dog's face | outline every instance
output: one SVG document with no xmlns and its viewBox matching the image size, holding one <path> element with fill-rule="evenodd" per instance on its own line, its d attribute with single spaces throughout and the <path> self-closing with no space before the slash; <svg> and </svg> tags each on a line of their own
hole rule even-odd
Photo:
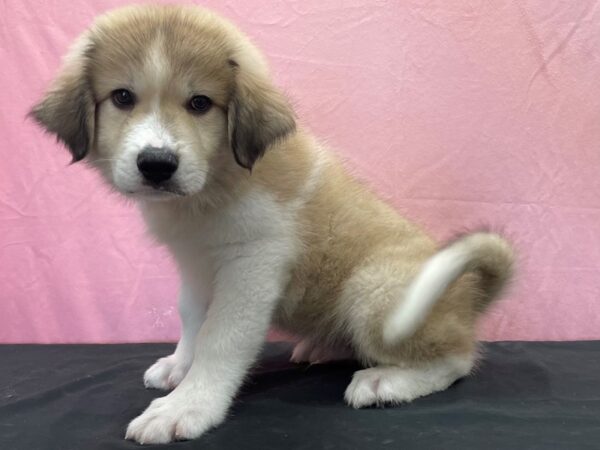
<svg viewBox="0 0 600 450">
<path fill-rule="evenodd" d="M 96 140 L 92 158 L 104 171 L 116 188 L 124 193 L 154 196 L 184 195 L 201 191 L 206 182 L 211 165 L 229 146 L 227 116 L 229 94 L 234 82 L 235 68 L 221 55 L 192 46 L 177 46 L 172 43 L 178 37 L 176 32 L 170 37 L 159 34 L 149 37 L 148 43 L 131 39 L 141 31 L 129 28 L 120 33 L 120 41 L 130 41 L 129 45 L 116 47 L 102 43 L 97 45 L 89 70 L 93 77 L 92 89 L 96 96 Z"/>
<path fill-rule="evenodd" d="M 82 35 L 66 59 L 62 70 L 49 93 L 32 112 L 37 121 L 66 144 L 76 161 L 87 158 L 119 192 L 129 195 L 150 198 L 169 198 L 200 193 L 211 180 L 218 182 L 219 172 L 229 165 L 236 165 L 249 169 L 273 142 L 294 130 L 295 124 L 293 114 L 283 96 L 271 85 L 262 59 L 254 47 L 229 24 L 198 8 L 164 7 L 129 7 L 101 17 L 92 28 Z"/>
</svg>

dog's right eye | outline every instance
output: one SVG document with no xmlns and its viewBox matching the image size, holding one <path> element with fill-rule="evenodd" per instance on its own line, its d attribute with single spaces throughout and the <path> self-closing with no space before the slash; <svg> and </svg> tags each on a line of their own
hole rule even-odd
<svg viewBox="0 0 600 450">
<path fill-rule="evenodd" d="M 134 106 L 135 100 L 134 94 L 125 89 L 118 89 L 112 92 L 112 99 L 113 103 L 117 108 L 122 109 L 128 109 Z"/>
</svg>

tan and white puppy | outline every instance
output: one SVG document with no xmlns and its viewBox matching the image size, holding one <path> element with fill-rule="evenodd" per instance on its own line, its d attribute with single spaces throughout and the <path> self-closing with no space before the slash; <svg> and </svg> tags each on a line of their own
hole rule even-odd
<svg viewBox="0 0 600 450">
<path fill-rule="evenodd" d="M 346 389 L 345 400 L 353 407 L 399 403 L 445 389 L 472 369 L 476 351 L 475 320 L 509 279 L 513 258 L 511 249 L 499 235 L 481 232 L 464 236 L 440 249 L 423 233 L 350 176 L 332 154 L 297 124 L 291 107 L 270 80 L 264 58 L 242 33 L 222 18 L 198 7 L 136 6 L 103 14 L 76 42 L 46 97 L 31 111 L 34 118 L 67 145 L 75 161 L 86 159 L 116 190 L 138 202 L 150 231 L 172 251 L 181 272 L 182 284 L 179 301 L 183 333 L 174 353 L 157 361 L 143 376 L 147 387 L 175 390 L 156 400 L 129 425 L 126 436 L 144 444 L 194 438 L 222 422 L 272 323 L 302 337 L 292 356 L 294 361 L 319 362 L 338 357 L 353 357 L 365 364 Z"/>
</svg>

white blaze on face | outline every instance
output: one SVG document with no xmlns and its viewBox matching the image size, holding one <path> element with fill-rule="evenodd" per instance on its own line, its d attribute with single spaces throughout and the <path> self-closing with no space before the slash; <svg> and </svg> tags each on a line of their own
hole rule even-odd
<svg viewBox="0 0 600 450">
<path fill-rule="evenodd" d="M 140 152 L 149 147 L 177 152 L 177 143 L 175 138 L 166 126 L 161 113 L 161 93 L 163 86 L 168 82 L 169 68 L 163 50 L 162 39 L 157 38 L 148 51 L 144 68 L 139 73 L 134 82 L 134 94 L 139 102 L 143 102 L 149 105 L 149 112 L 129 127 L 123 142 L 123 148 L 118 161 L 113 167 L 113 178 L 118 187 L 127 192 L 137 192 L 142 185 L 143 178 L 137 167 L 137 159 Z"/>
<path fill-rule="evenodd" d="M 142 72 L 144 76 L 142 80 L 143 84 L 142 88 L 148 90 L 158 93 L 162 87 L 164 87 L 169 80 L 170 72 L 170 66 L 164 51 L 164 42 L 163 38 L 159 36 L 150 47 L 145 60 L 144 68 Z M 156 97 L 156 101 L 158 101 L 158 94 Z"/>
<path fill-rule="evenodd" d="M 137 159 L 140 152 L 149 147 L 174 151 L 179 159 L 179 166 L 170 182 L 177 191 L 186 194 L 198 192 L 203 188 L 207 178 L 208 168 L 208 161 L 201 153 L 205 140 L 197 134 L 189 132 L 182 124 L 173 123 L 177 116 L 170 117 L 167 123 L 163 108 L 166 103 L 183 103 L 181 98 L 167 98 L 168 92 L 165 88 L 179 82 L 179 92 L 186 92 L 186 86 L 171 73 L 171 67 L 164 51 L 164 40 L 159 36 L 149 47 L 142 69 L 135 73 L 132 82 L 132 87 L 141 111 L 127 125 L 116 160 L 112 167 L 112 180 L 121 192 L 132 194 L 140 193 L 146 196 L 159 195 L 160 192 L 144 183 L 144 179 L 137 166 Z"/>
<path fill-rule="evenodd" d="M 139 154 L 145 149 L 150 147 L 177 152 L 176 140 L 165 126 L 158 111 L 152 111 L 137 123 L 132 125 L 129 129 L 123 143 L 123 149 L 117 162 L 113 167 L 113 178 L 116 185 L 126 192 L 137 192 L 142 185 L 143 178 L 137 167 L 137 159 Z"/>
<path fill-rule="evenodd" d="M 142 149 L 146 147 L 162 148 L 174 150 L 175 140 L 166 127 L 161 116 L 161 97 L 164 86 L 169 82 L 169 67 L 167 59 L 164 53 L 163 39 L 159 36 L 150 47 L 146 59 L 143 70 L 141 71 L 139 79 L 136 80 L 136 87 L 144 96 L 147 103 L 150 107 L 150 111 L 144 119 L 132 128 L 129 138 L 132 142 L 132 145 L 138 145 Z"/>
<path fill-rule="evenodd" d="M 130 148 L 134 151 L 140 152 L 145 148 L 150 147 L 176 151 L 176 143 L 175 139 L 166 127 L 160 117 L 159 111 L 153 111 L 137 124 L 132 126 L 125 142 L 127 152 Z"/>
</svg>

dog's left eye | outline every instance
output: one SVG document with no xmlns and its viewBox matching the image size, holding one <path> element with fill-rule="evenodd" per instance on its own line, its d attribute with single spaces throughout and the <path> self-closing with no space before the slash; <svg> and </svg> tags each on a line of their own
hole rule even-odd
<svg viewBox="0 0 600 450">
<path fill-rule="evenodd" d="M 111 96 L 113 103 L 117 108 L 122 109 L 128 109 L 134 106 L 135 100 L 133 93 L 126 89 L 118 89 L 113 91 Z"/>
<path fill-rule="evenodd" d="M 206 112 L 212 107 L 212 103 L 211 99 L 206 96 L 202 95 L 198 95 L 191 98 L 189 102 L 188 106 L 191 112 L 198 114 L 202 114 Z"/>
</svg>

